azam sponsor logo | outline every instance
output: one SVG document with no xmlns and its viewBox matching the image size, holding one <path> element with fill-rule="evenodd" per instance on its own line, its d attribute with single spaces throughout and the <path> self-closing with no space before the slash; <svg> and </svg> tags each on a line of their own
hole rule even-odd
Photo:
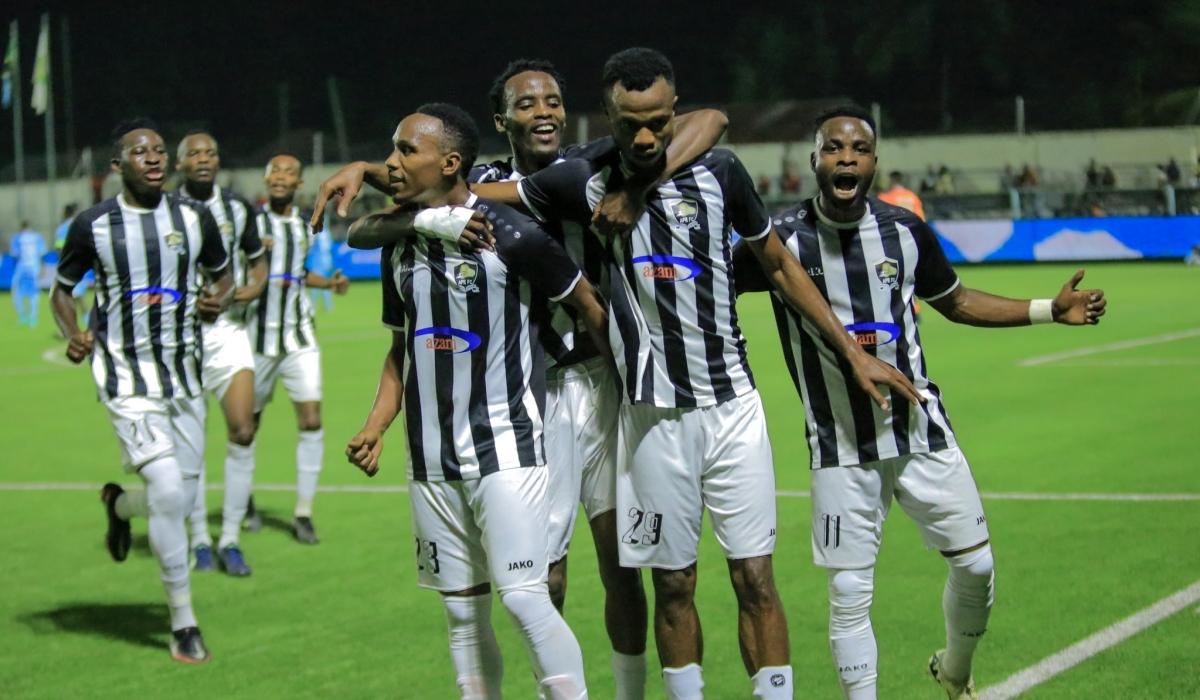
<svg viewBox="0 0 1200 700">
<path fill-rule="evenodd" d="M 641 272 L 641 277 L 672 282 L 679 282 L 691 279 L 700 274 L 702 268 L 694 261 L 684 257 L 661 255 L 638 256 L 631 261 L 635 265 L 643 265 Z"/>
<path fill-rule="evenodd" d="M 164 306 L 177 304 L 182 300 L 183 294 L 177 290 L 155 286 L 134 289 L 124 294 L 125 298 L 134 300 L 135 304 L 146 306 Z"/>
<path fill-rule="evenodd" d="M 459 354 L 476 349 L 481 343 L 481 337 L 471 332 L 450 327 L 435 326 L 415 330 L 414 338 L 425 337 L 424 344 L 425 349 L 442 352 L 449 352 L 453 354 Z"/>
<path fill-rule="evenodd" d="M 868 347 L 882 346 L 895 342 L 902 330 L 897 324 L 869 322 L 847 325 L 846 330 L 850 332 L 861 346 Z"/>
</svg>

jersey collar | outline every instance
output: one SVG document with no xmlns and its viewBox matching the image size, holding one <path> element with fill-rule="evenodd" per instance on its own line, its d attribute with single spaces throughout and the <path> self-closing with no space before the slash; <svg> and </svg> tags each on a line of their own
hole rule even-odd
<svg viewBox="0 0 1200 700">
<path fill-rule="evenodd" d="M 869 201 L 867 202 L 864 215 L 859 221 L 843 223 L 834 221 L 826 216 L 822 210 L 821 199 L 819 194 L 814 200 L 813 208 L 820 222 L 829 227 L 841 230 L 845 230 L 858 228 L 865 224 L 872 214 Z"/>
</svg>

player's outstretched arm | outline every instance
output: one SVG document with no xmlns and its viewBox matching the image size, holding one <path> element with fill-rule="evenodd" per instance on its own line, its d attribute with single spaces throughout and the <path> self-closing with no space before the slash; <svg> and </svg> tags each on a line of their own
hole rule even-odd
<svg viewBox="0 0 1200 700">
<path fill-rule="evenodd" d="M 343 217 L 348 216 L 350 205 L 358 195 L 364 182 L 385 195 L 391 195 L 386 165 L 358 161 L 345 166 L 321 184 L 318 189 L 310 222 L 315 234 L 323 229 L 325 208 L 334 197 L 341 197 L 336 212 Z"/>
<path fill-rule="evenodd" d="M 609 323 L 607 305 L 597 289 L 589 283 L 586 277 L 581 275 L 573 290 L 560 301 L 576 309 L 584 323 L 595 346 L 611 367 L 615 364 L 608 336 L 608 327 Z"/>
<path fill-rule="evenodd" d="M 50 304 L 53 315 L 64 337 L 69 339 L 67 351 L 67 356 L 73 363 L 78 364 L 92 353 L 94 345 L 93 334 L 91 330 L 81 332 L 78 326 L 78 321 L 70 287 L 66 286 L 61 282 L 56 281 L 50 296 Z"/>
<path fill-rule="evenodd" d="M 405 339 L 403 331 L 393 331 L 392 345 L 385 359 L 373 405 L 363 429 L 350 440 L 345 451 L 349 462 L 359 468 L 371 478 L 378 472 L 380 455 L 383 448 L 383 436 L 399 413 L 402 407 L 403 387 L 402 372 L 405 347 Z"/>
<path fill-rule="evenodd" d="M 869 394 L 882 409 L 889 410 L 889 404 L 876 385 L 886 385 L 915 404 L 922 400 L 910 380 L 893 367 L 864 351 L 845 329 L 800 264 L 784 247 L 779 237 L 772 228 L 767 235 L 748 241 L 767 277 L 789 306 L 814 325 L 833 349 L 847 360 L 860 387 Z"/>
<path fill-rule="evenodd" d="M 1097 325 L 1106 311 L 1106 300 L 1102 289 L 1078 290 L 1078 286 L 1086 272 L 1081 268 L 1062 288 L 1054 299 L 1030 300 L 1013 299 L 994 295 L 960 285 L 944 296 L 928 303 L 952 322 L 981 327 L 1011 327 L 1053 322 L 1069 325 Z"/>
<path fill-rule="evenodd" d="M 233 302 L 238 303 L 249 303 L 259 298 L 266 287 L 269 275 L 269 271 L 264 256 L 258 256 L 252 260 L 251 265 L 247 273 L 247 284 L 235 290 Z"/>
<path fill-rule="evenodd" d="M 328 278 L 311 271 L 306 271 L 305 284 L 313 289 L 327 289 L 332 290 L 335 294 L 342 295 L 346 294 L 350 283 L 348 278 L 343 275 L 342 270 L 338 269 Z"/>
<path fill-rule="evenodd" d="M 592 223 L 601 235 L 628 235 L 645 211 L 647 195 L 683 167 L 689 165 L 717 145 L 728 125 L 728 119 L 721 111 L 713 109 L 702 109 L 675 117 L 675 134 L 667 148 L 665 166 L 661 172 L 652 176 L 629 179 L 621 189 L 607 194 L 594 209 Z"/>
<path fill-rule="evenodd" d="M 395 244 L 404 239 L 419 235 L 425 235 L 442 240 L 456 242 L 465 249 L 477 252 L 484 250 L 493 250 L 494 240 L 491 234 L 492 226 L 483 213 L 464 207 L 442 207 L 425 209 L 418 211 L 414 208 L 396 205 L 360 218 L 350 227 L 347 242 L 352 249 L 369 250 Z"/>
</svg>

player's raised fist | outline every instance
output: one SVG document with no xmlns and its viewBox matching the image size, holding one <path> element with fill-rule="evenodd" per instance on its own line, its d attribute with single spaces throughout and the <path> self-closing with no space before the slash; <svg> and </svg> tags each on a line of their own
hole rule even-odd
<svg viewBox="0 0 1200 700">
<path fill-rule="evenodd" d="M 1077 290 L 1078 285 L 1082 280 L 1086 271 L 1081 268 L 1063 287 L 1053 302 L 1052 309 L 1055 322 L 1067 325 L 1096 325 L 1105 313 L 1106 302 L 1103 291 L 1099 289 Z"/>
<path fill-rule="evenodd" d="M 67 358 L 77 365 L 93 352 L 94 344 L 94 338 L 92 330 L 88 330 L 77 334 L 71 337 L 68 344 L 67 353 Z"/>
<path fill-rule="evenodd" d="M 380 454 L 383 448 L 383 436 L 378 430 L 371 428 L 364 428 L 349 442 L 345 452 L 349 462 L 359 468 L 369 477 L 373 477 L 378 471 Z"/>
<path fill-rule="evenodd" d="M 638 199 L 625 189 L 621 189 L 608 194 L 598 203 L 593 212 L 592 222 L 596 231 L 606 237 L 616 235 L 627 237 L 635 226 L 645 211 L 646 205 L 644 199 Z"/>
<path fill-rule="evenodd" d="M 330 279 L 332 292 L 339 295 L 344 295 L 347 293 L 349 286 L 349 279 L 341 272 L 343 271 L 339 269 L 335 271 Z"/>
</svg>

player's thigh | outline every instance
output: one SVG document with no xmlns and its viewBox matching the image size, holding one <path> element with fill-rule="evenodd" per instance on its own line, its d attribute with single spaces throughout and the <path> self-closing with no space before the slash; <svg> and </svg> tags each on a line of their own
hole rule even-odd
<svg viewBox="0 0 1200 700">
<path fill-rule="evenodd" d="M 697 559 L 703 509 L 701 490 L 701 448 L 704 435 L 695 410 L 666 409 L 644 404 L 621 406 L 617 480 L 617 524 L 621 565 L 628 567 L 648 567 L 677 570 L 693 564 Z"/>
<path fill-rule="evenodd" d="M 946 552 L 958 551 L 980 544 L 990 538 L 984 510 L 977 486 L 965 457 L 958 447 L 951 447 L 940 451 L 908 456 L 896 470 L 896 499 L 905 512 L 916 521 L 928 548 Z"/>
<path fill-rule="evenodd" d="M 206 445 L 206 433 L 205 429 L 207 408 L 205 398 L 203 395 L 195 398 L 182 397 L 168 400 L 172 440 L 174 444 L 176 457 L 182 474 L 186 476 L 196 476 L 203 472 L 204 464 L 204 457 Z"/>
<path fill-rule="evenodd" d="M 272 357 L 256 354 L 254 356 L 254 386 L 255 398 L 254 413 L 260 413 L 273 398 L 275 385 L 279 376 L 282 363 L 287 355 L 280 355 Z"/>
<path fill-rule="evenodd" d="M 253 373 L 255 366 L 254 357 L 247 334 L 244 329 L 227 320 L 220 320 L 215 324 L 202 326 L 204 353 L 203 375 L 203 388 L 224 404 L 224 398 L 233 380 L 239 373 L 246 372 Z M 249 410 L 253 413 L 253 405 Z"/>
<path fill-rule="evenodd" d="M 546 389 L 546 415 L 544 423 L 544 447 L 548 474 L 547 497 L 547 533 L 550 561 L 558 561 L 567 554 L 574 527 L 580 496 L 582 473 L 582 456 L 578 436 L 576 416 L 576 383 L 552 379 Z"/>
<path fill-rule="evenodd" d="M 890 507 L 893 490 L 892 465 L 887 460 L 855 466 L 831 466 L 813 470 L 811 475 L 812 525 L 811 532 L 814 563 L 822 567 L 840 569 L 854 569 L 874 566 L 882 540 L 883 524 Z"/>
<path fill-rule="evenodd" d="M 289 397 L 293 403 L 304 403 L 319 402 L 322 397 L 322 380 L 320 351 L 314 344 L 295 352 L 285 355 L 280 368 L 280 378 Z"/>
<path fill-rule="evenodd" d="M 411 520 L 419 586 L 444 592 L 465 590 L 489 581 L 486 555 L 482 545 L 482 535 L 475 523 L 463 482 L 437 482 L 411 481 L 409 485 Z"/>
<path fill-rule="evenodd" d="M 546 532 L 548 475 L 546 467 L 526 467 L 500 470 L 468 483 L 466 488 L 470 505 L 480 532 L 491 577 L 498 591 L 538 584 L 547 581 L 549 554 Z"/>
<path fill-rule="evenodd" d="M 705 506 L 711 516 L 714 533 L 727 559 L 745 559 L 773 554 L 776 538 L 776 516 L 775 483 L 772 451 L 761 401 L 756 391 L 701 411 L 708 439 L 702 474 L 702 492 Z"/>
<path fill-rule="evenodd" d="M 155 459 L 174 453 L 175 447 L 172 436 L 171 417 L 165 400 L 142 397 L 121 397 L 104 402 L 110 422 L 117 437 L 122 464 L 126 472 L 131 474 Z"/>
<path fill-rule="evenodd" d="M 583 408 L 577 438 L 583 458 L 581 493 L 581 500 L 589 522 L 600 514 L 613 510 L 616 506 L 616 469 L 618 446 L 620 395 L 610 370 L 602 362 L 596 367 L 590 368 L 586 383 L 581 388 L 579 403 Z"/>
</svg>

